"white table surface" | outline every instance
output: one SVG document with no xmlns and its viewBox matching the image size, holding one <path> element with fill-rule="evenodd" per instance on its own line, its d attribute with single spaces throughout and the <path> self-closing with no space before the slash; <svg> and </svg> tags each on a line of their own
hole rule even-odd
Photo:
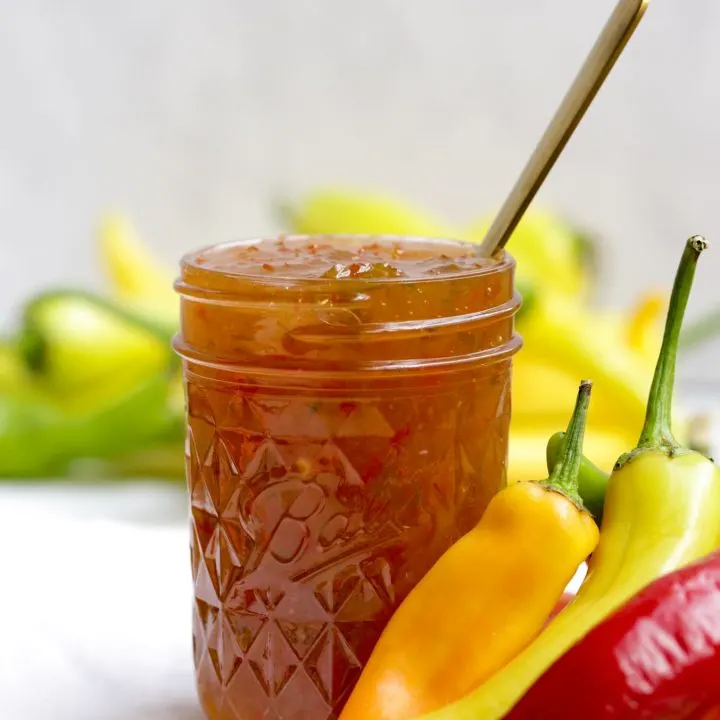
<svg viewBox="0 0 720 720">
<path fill-rule="evenodd" d="M 101 486 L 57 484 L 0 485 L 0 720 L 202 720 L 194 692 L 191 658 L 191 591 L 184 487 L 164 484 L 125 483 Z"/>
</svg>

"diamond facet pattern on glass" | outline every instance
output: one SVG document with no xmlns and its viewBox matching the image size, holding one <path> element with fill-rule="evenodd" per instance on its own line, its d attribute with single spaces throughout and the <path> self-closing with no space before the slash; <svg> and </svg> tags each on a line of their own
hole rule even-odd
<svg viewBox="0 0 720 720">
<path fill-rule="evenodd" d="M 506 389 L 484 379 L 478 386 L 484 395 L 476 399 L 466 387 L 455 393 L 391 399 L 317 398 L 249 393 L 223 383 L 201 382 L 195 377 L 187 386 L 188 413 L 187 466 L 192 515 L 191 554 L 195 590 L 194 643 L 199 692 L 206 711 L 213 720 L 332 720 L 337 717 L 391 613 L 445 549 L 476 522 L 497 486 L 504 481 L 505 443 L 509 413 Z M 507 368 L 499 367 L 496 376 L 506 378 Z"/>
</svg>

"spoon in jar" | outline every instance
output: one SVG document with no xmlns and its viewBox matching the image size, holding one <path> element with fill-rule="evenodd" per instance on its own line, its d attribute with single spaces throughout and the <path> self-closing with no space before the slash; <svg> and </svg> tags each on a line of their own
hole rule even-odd
<svg viewBox="0 0 720 720">
<path fill-rule="evenodd" d="M 650 0 L 619 0 L 617 5 L 542 137 L 482 242 L 479 251 L 482 256 L 490 257 L 498 250 L 504 247 L 593 100 L 621 54 L 647 9 Z"/>
</svg>

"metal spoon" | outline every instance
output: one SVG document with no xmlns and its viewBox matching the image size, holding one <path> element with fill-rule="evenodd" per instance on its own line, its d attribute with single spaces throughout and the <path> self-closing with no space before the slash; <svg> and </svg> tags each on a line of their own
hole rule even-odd
<svg viewBox="0 0 720 720">
<path fill-rule="evenodd" d="M 498 250 L 504 247 L 605 80 L 609 74 L 643 16 L 651 0 L 620 0 L 553 118 L 487 233 L 480 247 L 480 254 L 489 258 Z"/>
</svg>

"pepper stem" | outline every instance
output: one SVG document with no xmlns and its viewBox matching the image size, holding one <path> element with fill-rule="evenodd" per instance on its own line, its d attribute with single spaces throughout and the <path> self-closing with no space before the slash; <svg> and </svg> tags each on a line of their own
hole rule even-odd
<svg viewBox="0 0 720 720">
<path fill-rule="evenodd" d="M 667 315 L 663 339 L 656 366 L 648 401 L 645 422 L 638 444 L 638 449 L 663 449 L 671 451 L 680 447 L 672 432 L 671 426 L 672 416 L 672 403 L 674 387 L 677 353 L 682 324 L 694 278 L 697 262 L 700 255 L 709 245 L 702 236 L 693 236 L 687 242 L 676 273 Z"/>
<path fill-rule="evenodd" d="M 582 453 L 586 422 L 592 387 L 592 382 L 584 379 L 580 384 L 574 410 L 566 432 L 561 454 L 552 471 L 546 485 L 560 490 L 570 497 L 576 504 L 582 506 L 582 502 L 579 492 L 579 473 L 583 455 Z"/>
</svg>

